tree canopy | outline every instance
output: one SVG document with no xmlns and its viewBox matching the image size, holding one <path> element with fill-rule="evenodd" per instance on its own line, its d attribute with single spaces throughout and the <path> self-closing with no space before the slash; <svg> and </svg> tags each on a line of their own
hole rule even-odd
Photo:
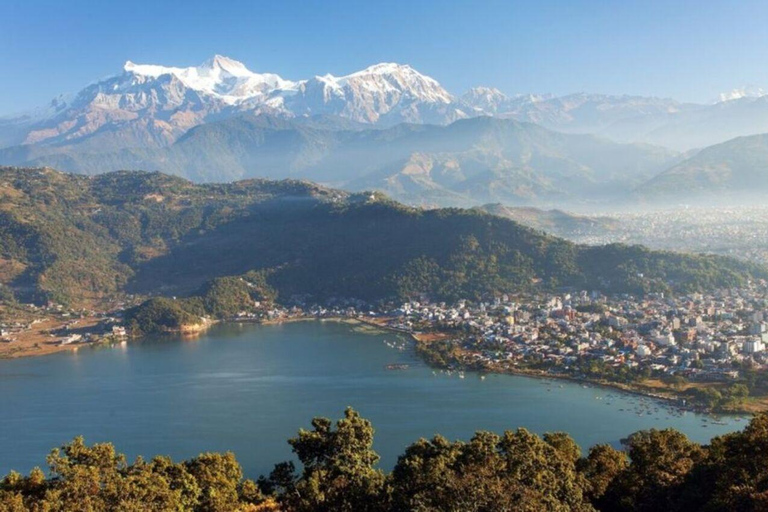
<svg viewBox="0 0 768 512">
<path fill-rule="evenodd" d="M 175 462 L 168 457 L 140 458 L 131 463 L 108 442 L 88 446 L 81 437 L 51 452 L 47 459 L 48 473 L 36 468 L 25 476 L 12 472 L 0 480 L 0 512 L 214 511 L 278 511 L 293 512 L 356 511 L 387 512 L 622 511 L 761 511 L 768 507 L 768 414 L 757 415 L 743 431 L 714 438 L 709 445 L 698 445 L 673 429 L 640 431 L 627 438 L 625 451 L 598 444 L 585 454 L 565 432 L 548 433 L 541 437 L 521 428 L 498 434 L 479 430 L 469 441 L 451 441 L 441 436 L 419 440 L 407 447 L 389 474 L 377 467 L 379 456 L 373 449 L 374 431 L 372 424 L 349 407 L 341 420 L 314 418 L 308 431 L 303 429 L 289 441 L 301 469 L 292 461 L 278 463 L 270 474 L 255 481 L 246 479 L 233 453 L 204 453 L 187 461 Z"/>
</svg>

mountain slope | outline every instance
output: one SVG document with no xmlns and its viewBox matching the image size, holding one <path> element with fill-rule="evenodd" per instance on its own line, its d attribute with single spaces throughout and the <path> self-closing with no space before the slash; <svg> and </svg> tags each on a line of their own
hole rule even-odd
<svg viewBox="0 0 768 512">
<path fill-rule="evenodd" d="M 671 115 L 660 125 L 646 132 L 639 140 L 654 144 L 659 144 L 685 151 L 717 144 L 739 137 L 754 135 L 768 132 L 768 96 L 751 97 L 746 96 L 705 106 L 690 109 Z"/>
<path fill-rule="evenodd" d="M 314 77 L 300 84 L 297 93 L 285 99 L 285 108 L 295 115 L 308 115 L 331 114 L 366 123 L 377 123 L 389 126 L 403 122 L 443 124 L 465 117 L 466 114 L 453 105 L 454 99 L 437 81 L 421 74 L 409 66 L 392 63 L 381 63 L 352 74 L 340 77 L 329 75 Z"/>
<path fill-rule="evenodd" d="M 691 198 L 699 196 L 718 196 L 721 200 L 724 194 L 739 194 L 743 197 L 768 193 L 768 134 L 741 137 L 716 145 L 704 149 L 687 159 L 650 180 L 638 188 L 638 193 L 646 197 L 674 195 L 681 198 Z"/>
<path fill-rule="evenodd" d="M 422 131 L 408 137 L 412 143 L 407 154 L 387 153 L 399 157 L 350 183 L 353 189 L 378 189 L 407 202 L 449 204 L 453 203 L 452 194 L 464 198 L 463 205 L 490 202 L 528 203 L 546 201 L 580 200 L 602 198 L 607 194 L 622 195 L 636 183 L 642 182 L 649 175 L 675 159 L 674 153 L 663 149 L 647 146 L 617 144 L 588 135 L 566 134 L 554 132 L 533 124 L 483 117 L 479 117 L 454 123 L 436 132 Z"/>
<path fill-rule="evenodd" d="M 517 223 L 476 211 L 449 209 L 427 211 L 406 207 L 378 195 L 344 193 L 305 182 L 252 180 L 228 184 L 196 185 L 181 179 L 157 173 L 119 172 L 90 177 L 64 174 L 47 169 L 1 169 L 0 192 L 3 198 L 0 219 L 0 283 L 5 297 L 12 294 L 23 300 L 54 301 L 80 305 L 96 304 L 129 292 L 175 295 L 191 294 L 215 278 L 248 274 L 276 293 L 279 300 L 308 295 L 315 301 L 350 296 L 371 301 L 427 295 L 441 299 L 476 298 L 516 289 L 565 286 L 599 288 L 608 291 L 686 290 L 739 285 L 751 276 L 767 276 L 761 267 L 714 256 L 689 256 L 624 246 L 584 247 L 522 227 Z"/>
<path fill-rule="evenodd" d="M 586 232 L 609 231 L 618 228 L 619 221 L 610 217 L 578 215 L 555 209 L 549 210 L 527 207 L 510 207 L 499 204 L 488 204 L 479 207 L 482 211 L 512 220 L 526 226 L 568 239 L 571 239 Z"/>
<path fill-rule="evenodd" d="M 600 134 L 613 140 L 640 141 L 640 126 L 645 127 L 665 120 L 671 115 L 686 111 L 695 107 L 669 99 L 623 95 L 624 96 L 579 93 L 563 96 L 525 95 L 507 99 L 500 116 L 536 123 L 549 128 L 572 133 L 587 133 Z M 634 123 L 639 121 L 641 125 L 626 135 L 617 132 L 617 125 L 624 123 Z"/>
<path fill-rule="evenodd" d="M 684 103 L 669 99 L 637 96 L 577 93 L 561 96 L 532 94 L 509 96 L 492 87 L 476 87 L 459 97 L 452 96 L 439 82 L 407 65 L 383 62 L 340 77 L 329 74 L 300 80 L 287 80 L 274 73 L 255 73 L 236 60 L 217 55 L 197 66 L 178 67 L 126 62 L 118 74 L 92 83 L 71 97 L 61 96 L 42 108 L 16 116 L 0 118 L 0 148 L 25 145 L 65 147 L 74 152 L 112 152 L 124 149 L 154 149 L 171 144 L 193 127 L 247 113 L 297 118 L 331 115 L 359 123 L 389 127 L 401 123 L 445 125 L 460 119 L 478 116 L 492 116 L 537 124 L 566 133 L 594 134 L 617 142 L 648 143 L 684 151 L 739 137 L 768 131 L 768 97 L 761 91 L 736 90 L 720 96 L 718 102 L 708 105 Z"/>
<path fill-rule="evenodd" d="M 761 92 L 752 94 L 739 90 L 724 94 L 714 104 L 698 104 L 684 103 L 669 99 L 623 95 L 623 96 L 578 93 L 564 96 L 538 95 L 523 95 L 510 97 L 493 88 L 475 88 L 460 98 L 467 111 L 479 115 L 490 115 L 538 124 L 547 128 L 568 133 L 589 133 L 620 142 L 648 143 L 681 151 L 687 151 L 723 142 L 736 137 L 768 132 L 768 96 Z"/>
<path fill-rule="evenodd" d="M 484 117 L 460 120 L 446 126 L 403 124 L 387 129 L 350 129 L 337 118 L 325 117 L 323 123 L 312 121 L 318 118 L 287 119 L 246 114 L 222 121 L 209 123 L 190 130 L 169 148 L 129 149 L 111 153 L 72 152 L 69 148 L 27 147 L 0 150 L 0 161 L 18 165 L 45 165 L 69 171 L 90 173 L 122 169 L 155 169 L 200 181 L 227 181 L 252 177 L 303 178 L 358 190 L 379 189 L 400 200 L 417 204 L 468 205 L 490 202 L 528 203 L 545 200 L 581 200 L 611 194 L 625 195 L 627 191 L 668 167 L 677 158 L 673 152 L 656 147 L 614 143 L 587 135 L 556 133 L 532 124 Z"/>
</svg>

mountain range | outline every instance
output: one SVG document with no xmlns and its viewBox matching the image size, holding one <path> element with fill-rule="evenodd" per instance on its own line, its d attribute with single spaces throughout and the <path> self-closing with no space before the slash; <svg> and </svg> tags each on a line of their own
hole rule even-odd
<svg viewBox="0 0 768 512">
<path fill-rule="evenodd" d="M 200 182 L 230 181 L 255 177 L 308 179 L 355 191 L 378 190 L 407 203 L 425 205 L 474 205 L 487 202 L 531 203 L 540 202 L 561 202 L 627 195 L 628 191 L 679 161 L 679 154 L 663 148 L 641 144 L 620 144 L 586 134 L 568 134 L 552 131 L 534 124 L 487 117 L 464 119 L 445 126 L 402 123 L 390 128 L 361 128 L 342 118 L 317 117 L 288 119 L 266 115 L 242 114 L 236 117 L 195 127 L 166 148 L 126 149 L 109 153 L 75 152 L 70 148 L 43 146 L 25 146 L 0 150 L 0 161 L 10 164 L 47 166 L 73 172 L 92 174 L 108 169 L 151 169 L 178 175 Z"/>
<path fill-rule="evenodd" d="M 698 149 L 737 137 L 768 132 L 768 97 L 760 91 L 736 90 L 721 96 L 715 104 L 690 104 L 669 99 L 593 94 L 509 96 L 492 87 L 476 87 L 458 97 L 450 93 L 435 80 L 406 65 L 384 62 L 344 76 L 327 75 L 292 81 L 271 73 L 254 73 L 238 61 L 218 55 L 200 65 L 183 68 L 126 62 L 120 73 L 89 85 L 73 96 L 58 96 L 50 104 L 30 112 L 0 119 L 0 165 L 49 166 L 73 172 L 91 173 L 123 169 L 160 170 L 198 181 L 223 181 L 255 177 L 302 178 L 354 190 L 377 189 L 409 203 L 428 205 L 475 205 L 491 202 L 520 204 L 623 199 L 650 196 L 649 191 L 679 188 L 683 167 L 722 152 Z M 710 181 L 684 190 L 711 189 L 727 178 L 716 175 L 724 164 L 709 162 Z"/>
<path fill-rule="evenodd" d="M 345 76 L 316 76 L 307 80 L 291 81 L 269 73 L 261 74 L 250 71 L 240 62 L 217 55 L 199 66 L 185 68 L 145 65 L 126 62 L 121 73 L 87 86 L 72 98 L 58 98 L 46 109 L 5 119 L 0 126 L 4 145 L 32 144 L 55 145 L 77 145 L 81 150 L 116 149 L 131 147 L 160 147 L 172 143 L 192 127 L 208 122 L 227 118 L 243 112 L 272 114 L 287 117 L 323 115 L 337 115 L 357 122 L 389 126 L 402 122 L 443 124 L 468 116 L 454 105 L 453 97 L 434 80 L 405 65 L 382 63 Z"/>
<path fill-rule="evenodd" d="M 435 80 L 404 64 L 381 63 L 344 76 L 325 75 L 293 81 L 272 73 L 255 73 L 242 63 L 219 54 L 197 66 L 183 68 L 126 62 L 120 73 L 90 84 L 75 95 L 56 97 L 48 106 L 0 120 L 0 146 L 27 144 L 67 145 L 76 144 L 86 149 L 163 146 L 173 142 L 193 126 L 246 112 L 295 117 L 325 115 L 338 116 L 360 123 L 389 126 L 404 122 L 413 123 L 446 124 L 462 118 L 490 115 L 534 123 L 559 131 L 596 134 L 621 142 L 645 142 L 683 151 L 720 142 L 737 136 L 768 132 L 768 97 L 761 92 L 736 90 L 722 95 L 715 104 L 703 105 L 679 102 L 671 99 L 579 93 L 562 96 L 532 94 L 509 96 L 492 87 L 477 87 L 459 96 L 452 95 Z"/>
</svg>

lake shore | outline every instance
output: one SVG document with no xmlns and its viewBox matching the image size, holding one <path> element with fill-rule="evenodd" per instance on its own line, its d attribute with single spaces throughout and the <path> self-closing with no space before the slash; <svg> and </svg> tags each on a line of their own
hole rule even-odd
<svg viewBox="0 0 768 512">
<path fill-rule="evenodd" d="M 714 410 L 704 407 L 687 405 L 682 402 L 687 398 L 671 392 L 667 393 L 661 393 L 656 389 L 649 389 L 644 383 L 628 384 L 581 377 L 572 375 L 551 373 L 539 370 L 523 368 L 501 368 L 487 367 L 480 369 L 462 365 L 454 369 L 478 373 L 514 375 L 545 380 L 556 380 L 567 381 L 582 385 L 595 386 L 663 401 L 673 407 L 683 410 L 700 413 L 735 416 L 755 413 L 765 409 L 764 397 L 756 397 L 741 407 L 727 410 Z M 378 322 L 372 319 L 358 319 L 359 322 L 384 330 L 408 336 L 417 344 L 417 348 L 428 350 L 428 344 L 447 338 L 444 333 L 425 333 L 409 331 L 392 327 L 382 321 Z M 437 369 L 447 368 L 432 364 L 426 357 L 420 357 L 430 366 Z"/>
<path fill-rule="evenodd" d="M 583 385 L 597 386 L 664 401 L 670 405 L 683 410 L 712 414 L 731 415 L 751 414 L 764 409 L 766 404 L 763 397 L 755 397 L 741 408 L 724 411 L 686 405 L 682 403 L 684 397 L 671 393 L 659 393 L 657 389 L 650 389 L 641 383 L 629 384 L 579 377 L 573 375 L 549 373 L 545 371 L 523 368 L 496 368 L 491 366 L 482 368 L 470 367 L 466 365 L 457 365 L 454 369 L 479 373 L 514 375 L 539 379 L 563 380 Z M 417 346 L 417 352 L 428 351 L 431 343 L 445 339 L 446 335 L 438 332 L 424 333 L 398 328 L 388 325 L 388 317 L 358 317 L 301 315 L 268 319 L 240 319 L 212 320 L 196 325 L 191 328 L 183 328 L 167 334 L 185 337 L 196 337 L 204 333 L 215 325 L 223 323 L 265 325 L 277 325 L 301 322 L 318 321 L 336 322 L 354 326 L 365 326 L 380 332 L 390 332 L 409 337 Z M 0 344 L 0 359 L 9 359 L 40 356 L 66 351 L 76 351 L 81 348 L 101 346 L 116 340 L 102 339 L 92 342 L 62 345 L 48 340 L 45 333 L 49 330 L 63 327 L 64 323 L 51 320 L 41 323 L 21 340 L 13 345 L 14 350 L 8 350 L 10 344 Z M 434 369 L 447 369 L 431 363 L 423 354 L 419 354 L 421 359 Z M 90 321 L 87 325 L 96 325 Z"/>
<path fill-rule="evenodd" d="M 4 438 L 2 463 L 26 472 L 41 461 L 26 454 L 42 454 L 81 433 L 88 440 L 108 439 L 125 447 L 130 458 L 141 453 L 163 453 L 180 460 L 222 447 L 244 452 L 245 467 L 251 476 L 268 473 L 276 462 L 292 456 L 283 432 L 306 427 L 313 416 L 332 417 L 347 406 L 356 407 L 388 433 L 378 438 L 376 448 L 390 468 L 407 444 L 422 437 L 429 439 L 438 431 L 452 439 L 469 439 L 477 429 L 501 432 L 521 426 L 540 433 L 569 429 L 583 447 L 605 442 L 615 445 L 634 430 L 675 427 L 702 443 L 739 426 L 712 424 L 710 418 L 691 414 L 679 415 L 656 401 L 576 385 L 500 375 L 484 378 L 468 373 L 464 379 L 433 370 L 418 360 L 407 337 L 393 331 L 368 336 L 359 321 L 312 320 L 267 326 L 243 326 L 222 322 L 191 342 L 175 336 L 152 337 L 112 348 L 80 352 L 77 357 L 30 358 L 0 364 L 0 379 L 7 396 L 0 406 L 0 414 L 8 414 L 9 437 Z M 656 415 L 635 415 L 636 407 L 660 408 Z M 66 413 L 81 404 L 89 404 L 77 415 Z M 391 371 L 388 366 L 409 364 L 405 371 Z M 147 417 L 159 428 L 147 428 Z M 276 421 L 282 426 L 277 436 Z"/>
<path fill-rule="evenodd" d="M 13 335 L 14 341 L 10 342 L 0 342 L 0 359 L 13 359 L 27 357 L 43 356 L 66 351 L 75 351 L 85 347 L 101 345 L 109 341 L 102 335 L 90 342 L 65 343 L 61 342 L 62 335 L 53 335 L 52 332 L 64 331 L 74 319 L 68 318 L 47 318 L 41 321 L 33 323 L 31 327 Z M 101 322 L 101 319 L 95 317 L 77 318 L 76 328 L 72 332 L 85 332 L 91 329 L 96 330 Z"/>
<path fill-rule="evenodd" d="M 652 388 L 644 382 L 629 384 L 559 373 L 551 373 L 546 371 L 527 368 L 511 367 L 485 366 L 481 368 L 458 363 L 451 365 L 454 369 L 479 373 L 514 375 L 540 379 L 568 381 L 582 385 L 595 386 L 663 401 L 669 405 L 682 410 L 700 413 L 722 415 L 737 415 L 752 414 L 760 411 L 763 397 L 753 397 L 754 402 L 746 404 L 742 407 L 725 410 L 713 409 L 687 403 L 688 398 L 670 391 L 662 392 L 656 388 Z M 433 340 L 434 334 L 421 335 L 415 332 L 412 336 L 419 350 L 429 354 L 429 345 Z M 421 357 L 431 366 L 445 370 L 447 367 L 431 364 L 427 357 Z M 705 386 L 704 384 L 690 383 L 689 387 Z"/>
<path fill-rule="evenodd" d="M 463 365 L 454 369 L 478 373 L 513 375 L 537 379 L 566 381 L 582 385 L 595 386 L 662 401 L 673 407 L 683 410 L 700 413 L 735 416 L 754 413 L 765 409 L 764 397 L 755 397 L 741 408 L 725 410 L 715 410 L 683 403 L 686 398 L 671 392 L 663 393 L 656 389 L 651 389 L 643 383 L 629 384 L 587 378 L 564 374 L 557 374 L 539 370 L 523 368 L 501 368 L 487 367 L 480 369 Z M 429 344 L 446 338 L 447 334 L 436 332 L 423 333 L 398 328 L 388 325 L 389 317 L 320 317 L 312 315 L 307 315 L 258 321 L 247 321 L 229 320 L 235 323 L 252 323 L 264 325 L 275 325 L 309 321 L 329 321 L 357 325 L 366 325 L 378 331 L 391 332 L 409 337 L 421 350 L 427 348 Z M 438 365 L 431 364 L 429 360 L 420 354 L 420 358 L 431 367 L 437 369 L 447 369 Z"/>
</svg>

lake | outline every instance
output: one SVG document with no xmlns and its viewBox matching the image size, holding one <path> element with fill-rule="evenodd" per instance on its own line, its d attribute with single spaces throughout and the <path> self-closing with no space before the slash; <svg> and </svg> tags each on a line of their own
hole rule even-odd
<svg viewBox="0 0 768 512">
<path fill-rule="evenodd" d="M 312 416 L 341 417 L 346 406 L 353 406 L 376 427 L 375 449 L 382 455 L 382 466 L 389 470 L 408 443 L 440 433 L 451 439 L 468 439 L 476 429 L 500 431 L 524 427 L 536 432 L 568 431 L 584 449 L 596 443 L 615 443 L 638 429 L 675 427 L 701 443 L 713 436 L 744 427 L 746 418 L 727 418 L 724 425 L 712 423 L 712 417 L 670 411 L 663 403 L 599 387 L 585 387 L 576 383 L 503 375 L 449 375 L 431 370 L 416 357 L 408 340 L 391 333 L 376 332 L 338 322 L 309 321 L 266 326 L 219 324 L 195 340 L 152 339 L 109 347 L 88 348 L 41 357 L 0 361 L 0 475 L 12 469 L 24 471 L 43 464 L 50 449 L 83 434 L 87 443 L 110 441 L 128 456 L 165 454 L 177 459 L 192 457 L 203 451 L 235 451 L 249 478 L 270 471 L 274 464 L 292 457 L 287 441 L 300 427 L 309 428 Z M 406 370 L 386 370 L 387 364 L 409 364 Z M 403 351 L 391 345 L 407 345 Z"/>
</svg>

